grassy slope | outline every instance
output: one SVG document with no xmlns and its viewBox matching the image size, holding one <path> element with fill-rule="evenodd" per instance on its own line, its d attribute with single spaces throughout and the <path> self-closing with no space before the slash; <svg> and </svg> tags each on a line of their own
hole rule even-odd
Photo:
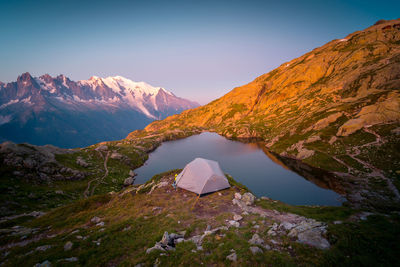
<svg viewBox="0 0 400 267">
<path fill-rule="evenodd" d="M 21 223 L 21 225 L 32 228 L 39 228 L 37 235 L 42 234 L 48 235 L 57 234 L 55 237 L 45 238 L 22 247 L 14 247 L 6 257 L 2 256 L 5 266 L 30 265 L 48 260 L 54 263 L 61 259 L 77 257 L 79 264 L 62 261 L 57 264 L 76 266 L 104 266 L 117 265 L 128 266 L 140 263 L 150 266 L 158 259 L 163 266 L 208 265 L 227 266 L 233 264 L 225 258 L 234 249 L 238 256 L 238 262 L 234 266 L 286 265 L 308 266 L 313 265 L 326 266 L 391 265 L 399 260 L 400 220 L 398 216 L 369 216 L 367 221 L 353 222 L 348 218 L 355 212 L 343 207 L 322 208 L 318 207 L 293 207 L 271 200 L 259 200 L 257 205 L 267 208 L 296 213 L 327 222 L 329 226 L 328 237 L 333 246 L 330 250 L 323 251 L 297 243 L 286 237 L 280 238 L 281 245 L 274 250 L 267 251 L 262 254 L 252 255 L 249 249 L 251 245 L 247 242 L 255 232 L 254 224 L 261 225 L 257 231 L 268 243 L 271 238 L 266 233 L 273 222 L 268 218 L 262 218 L 257 215 L 247 215 L 241 222 L 241 228 L 231 228 L 216 235 L 208 236 L 203 243 L 203 250 L 192 252 L 197 247 L 190 241 L 178 245 L 176 251 L 160 256 L 160 252 L 145 253 L 146 248 L 153 246 L 155 242 L 160 240 L 165 231 L 172 232 L 187 231 L 186 236 L 192 236 L 203 232 L 208 224 L 214 227 L 226 224 L 224 220 L 232 217 L 232 213 L 226 207 L 226 203 L 230 203 L 234 193 L 238 191 L 246 191 L 237 187 L 222 191 L 222 195 L 214 194 L 202 197 L 194 209 L 190 209 L 195 199 L 194 194 L 179 190 L 175 192 L 169 187 L 156 189 L 150 196 L 147 191 L 137 194 L 127 193 L 123 195 L 111 194 L 95 196 L 54 210 L 42 217 L 31 221 Z M 105 223 L 104 227 L 96 226 L 89 220 L 95 216 L 100 217 Z M 68 241 L 73 241 L 73 248 L 69 251 L 64 251 L 64 244 Z M 152 181 L 156 181 L 168 175 L 172 177 L 176 170 L 155 177 Z M 35 251 L 37 246 L 52 245 L 47 251 Z M 344 220 L 343 224 L 332 224 L 336 220 Z M 2 236 L 0 240 L 3 242 L 11 237 Z M 77 238 L 78 235 L 86 237 L 85 241 Z M 207 216 L 215 211 L 219 212 L 215 215 Z M 33 235 L 27 235 L 26 240 L 30 239 Z M 19 240 L 19 236 L 10 239 Z"/>
</svg>

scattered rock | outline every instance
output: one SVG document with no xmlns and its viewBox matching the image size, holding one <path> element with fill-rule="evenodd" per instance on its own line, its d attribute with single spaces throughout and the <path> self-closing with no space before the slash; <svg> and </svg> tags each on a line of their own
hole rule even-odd
<svg viewBox="0 0 400 267">
<path fill-rule="evenodd" d="M 106 145 L 102 145 L 98 147 L 94 150 L 99 151 L 107 151 L 108 150 L 108 146 Z"/>
<path fill-rule="evenodd" d="M 231 261 L 236 262 L 237 260 L 237 256 L 236 252 L 232 252 L 231 254 L 226 257 L 226 259 L 230 260 Z"/>
<path fill-rule="evenodd" d="M 33 266 L 35 267 L 51 267 L 52 265 L 50 261 L 46 260 L 45 261 L 41 263 L 37 263 L 37 264 Z"/>
<path fill-rule="evenodd" d="M 128 226 L 126 227 L 121 231 L 127 231 L 131 230 L 131 226 Z"/>
<path fill-rule="evenodd" d="M 326 249 L 330 247 L 329 242 L 322 235 L 326 233 L 326 225 L 322 223 L 312 219 L 307 219 L 300 222 L 295 227 L 291 229 L 288 235 L 290 237 L 297 237 L 297 242 L 310 245 L 320 249 Z"/>
<path fill-rule="evenodd" d="M 254 255 L 258 253 L 263 253 L 262 249 L 258 248 L 260 247 L 252 246 L 254 247 L 250 247 L 250 250 L 252 253 Z"/>
<path fill-rule="evenodd" d="M 240 215 L 236 214 L 234 214 L 233 219 L 235 221 L 239 221 L 243 219 L 244 218 Z"/>
<path fill-rule="evenodd" d="M 317 230 L 313 229 L 302 232 L 298 236 L 298 242 L 310 245 L 320 249 L 327 249 L 330 247 L 330 243 L 324 238 L 322 237 L 320 232 Z"/>
<path fill-rule="evenodd" d="M 280 224 L 280 228 L 286 230 L 290 230 L 295 227 L 295 225 L 291 223 L 287 222 L 283 222 Z"/>
<path fill-rule="evenodd" d="M 115 159 L 118 160 L 122 159 L 123 155 L 122 155 L 117 152 L 113 152 L 110 157 L 111 159 Z"/>
<path fill-rule="evenodd" d="M 337 141 L 337 137 L 336 136 L 332 136 L 328 142 L 330 145 L 331 145 Z"/>
<path fill-rule="evenodd" d="M 135 180 L 135 178 L 133 177 L 129 177 L 125 179 L 123 184 L 125 185 L 123 186 L 128 186 L 133 184 Z"/>
<path fill-rule="evenodd" d="M 96 224 L 100 222 L 102 220 L 98 217 L 96 216 L 92 218 L 91 221 L 92 223 L 96 223 Z"/>
<path fill-rule="evenodd" d="M 73 246 L 73 243 L 70 241 L 68 241 L 64 246 L 64 250 L 67 251 L 71 250 Z"/>
<path fill-rule="evenodd" d="M 232 220 L 231 220 L 227 223 L 231 226 L 238 227 L 240 227 L 240 223 L 236 221 Z"/>
<path fill-rule="evenodd" d="M 305 159 L 310 157 L 314 155 L 315 151 L 307 149 L 302 147 L 299 151 L 299 152 L 296 157 L 296 158 L 301 159 Z"/>
<path fill-rule="evenodd" d="M 69 257 L 71 258 L 67 258 L 59 260 L 57 261 L 62 261 L 73 262 L 77 262 L 78 260 L 78 258 L 76 257 Z"/>
<path fill-rule="evenodd" d="M 254 204 L 255 198 L 256 197 L 252 194 L 248 192 L 244 194 L 243 195 L 241 199 L 245 204 L 249 206 Z"/>
<path fill-rule="evenodd" d="M 46 250 L 51 248 L 53 246 L 49 245 L 42 245 L 44 246 L 40 246 L 35 249 L 37 251 L 46 251 Z"/>
<path fill-rule="evenodd" d="M 64 192 L 61 190 L 56 190 L 55 193 L 60 195 L 64 195 Z"/>
<path fill-rule="evenodd" d="M 262 245 L 264 244 L 264 240 L 257 234 L 254 234 L 250 240 L 248 241 L 250 244 L 257 245 Z"/>
<path fill-rule="evenodd" d="M 306 143 L 310 143 L 315 142 L 321 140 L 320 136 L 316 135 L 317 136 L 311 136 L 304 142 Z"/>
<path fill-rule="evenodd" d="M 234 195 L 235 199 L 241 200 L 242 196 L 240 193 L 235 193 Z"/>
<path fill-rule="evenodd" d="M 81 157 L 77 157 L 76 162 L 77 164 L 85 168 L 89 166 L 89 164 Z"/>
<path fill-rule="evenodd" d="M 100 222 L 96 224 L 96 226 L 101 227 L 105 225 L 105 223 L 104 222 Z"/>
</svg>

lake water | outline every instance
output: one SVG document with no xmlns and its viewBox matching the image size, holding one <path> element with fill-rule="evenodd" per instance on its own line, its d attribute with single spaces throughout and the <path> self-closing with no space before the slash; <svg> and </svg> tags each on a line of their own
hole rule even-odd
<svg viewBox="0 0 400 267">
<path fill-rule="evenodd" d="M 135 183 L 144 183 L 156 174 L 173 169 L 183 169 L 185 165 L 197 157 L 218 161 L 224 173 L 230 174 L 233 178 L 246 186 L 257 196 L 266 196 L 270 198 L 279 200 L 289 204 L 298 205 L 319 205 L 340 206 L 343 199 L 340 195 L 333 191 L 328 189 L 322 188 L 304 178 L 298 174 L 272 161 L 266 153 L 256 144 L 243 143 L 229 140 L 215 133 L 209 133 L 207 132 L 180 140 L 165 142 L 149 155 L 149 158 L 143 166 L 134 171 L 138 174 Z"/>
</svg>

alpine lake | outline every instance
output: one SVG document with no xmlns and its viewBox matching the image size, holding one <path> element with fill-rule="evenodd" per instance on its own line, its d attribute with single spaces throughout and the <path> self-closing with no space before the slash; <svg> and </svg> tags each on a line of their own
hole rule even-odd
<svg viewBox="0 0 400 267">
<path fill-rule="evenodd" d="M 341 206 L 346 199 L 339 194 L 340 189 L 334 187 L 334 178 L 327 174 L 307 166 L 296 160 L 285 160 L 268 152 L 262 143 L 245 143 L 229 140 L 215 133 L 206 132 L 183 139 L 165 142 L 149 155 L 148 159 L 143 166 L 135 170 L 137 174 L 135 183 L 140 184 L 145 182 L 155 175 L 173 169 L 183 169 L 187 163 L 198 157 L 217 161 L 224 173 L 231 175 L 234 179 L 244 185 L 254 194 L 258 197 L 264 196 L 293 205 Z"/>
</svg>

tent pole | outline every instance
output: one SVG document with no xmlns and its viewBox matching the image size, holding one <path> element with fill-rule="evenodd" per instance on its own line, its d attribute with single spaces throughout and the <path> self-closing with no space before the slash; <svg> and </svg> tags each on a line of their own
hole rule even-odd
<svg viewBox="0 0 400 267">
<path fill-rule="evenodd" d="M 199 193 L 194 203 L 191 208 L 192 211 L 194 207 L 198 200 L 199 200 L 200 195 Z"/>
</svg>

